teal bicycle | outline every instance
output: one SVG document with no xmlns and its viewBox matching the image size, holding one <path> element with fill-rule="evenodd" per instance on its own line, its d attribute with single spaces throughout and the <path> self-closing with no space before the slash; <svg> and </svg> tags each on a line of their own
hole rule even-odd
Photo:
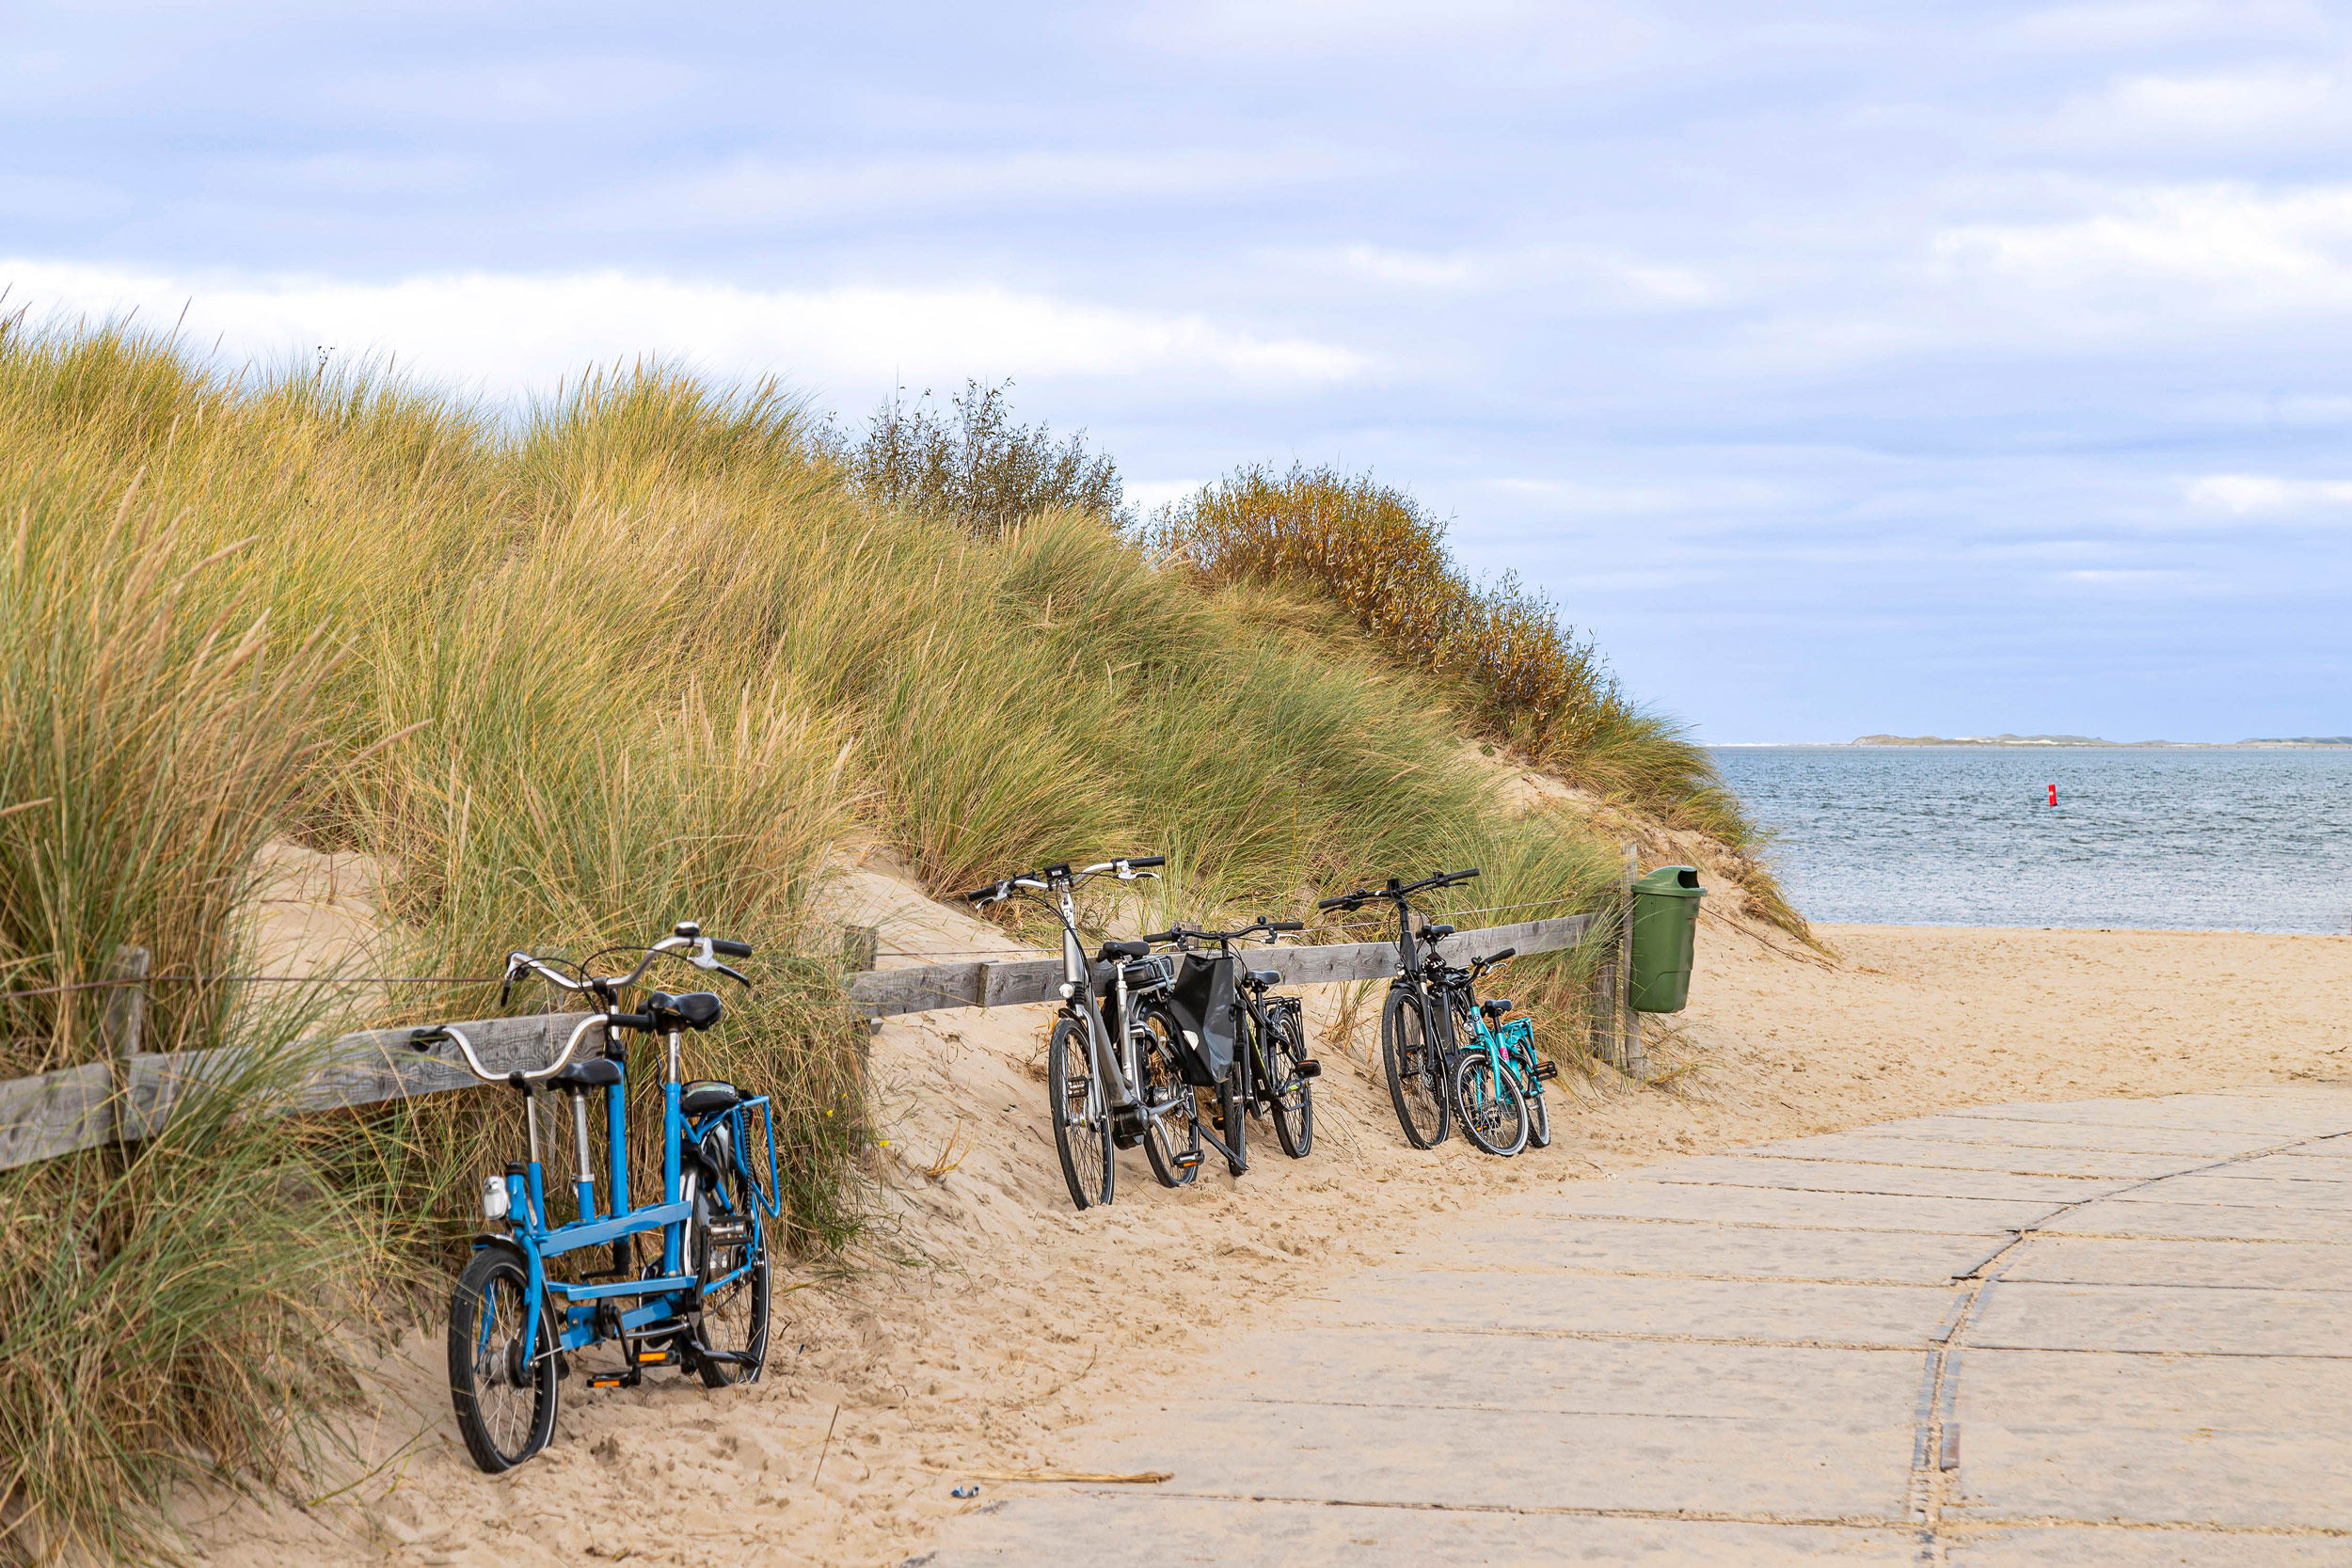
<svg viewBox="0 0 2352 1568">
<path fill-rule="evenodd" d="M 1549 1148 L 1552 1137 L 1543 1086 L 1557 1076 L 1557 1065 L 1540 1060 L 1534 1050 L 1532 1022 L 1525 1017 L 1504 1021 L 1515 1006 L 1510 997 L 1473 1002 L 1475 983 L 1484 974 L 1515 955 L 1508 948 L 1448 976 L 1444 989 L 1457 1016 L 1456 1036 L 1466 1042 L 1454 1059 L 1450 1086 L 1454 1114 L 1470 1142 L 1486 1153 L 1508 1159 L 1528 1147 Z"/>
</svg>

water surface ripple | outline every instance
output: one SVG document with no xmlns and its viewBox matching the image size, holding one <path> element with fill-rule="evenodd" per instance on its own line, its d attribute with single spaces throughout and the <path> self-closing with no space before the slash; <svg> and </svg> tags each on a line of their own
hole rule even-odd
<svg viewBox="0 0 2352 1568">
<path fill-rule="evenodd" d="M 2229 929 L 2339 934 L 2352 929 L 2352 749 L 2305 751 L 1781 747 L 1724 747 L 1712 752 L 1724 776 L 1757 818 L 1777 833 L 1769 855 L 1791 898 L 1809 918 L 1829 923 Z M 2046 804 L 2049 784 L 2058 786 L 2058 807 Z"/>
</svg>

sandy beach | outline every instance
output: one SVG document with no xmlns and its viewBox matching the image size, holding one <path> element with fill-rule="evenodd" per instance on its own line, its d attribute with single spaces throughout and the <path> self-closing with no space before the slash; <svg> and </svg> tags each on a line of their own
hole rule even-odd
<svg viewBox="0 0 2352 1568">
<path fill-rule="evenodd" d="M 1689 1012 L 1649 1024 L 1652 1063 L 1670 1082 L 1646 1092 L 1589 1080 L 1558 1108 L 1556 1147 L 1498 1163 L 1455 1141 L 1429 1153 L 1404 1146 L 1365 1047 L 1336 1038 L 1333 997 L 1312 998 L 1323 1078 L 1313 1156 L 1291 1163 L 1267 1139 L 1243 1182 L 1205 1170 L 1195 1190 L 1167 1193 L 1124 1165 L 1116 1207 L 1073 1214 L 1050 1150 L 1040 1065 L 1044 1009 L 936 1012 L 888 1024 L 874 1040 L 873 1079 L 887 1143 L 874 1152 L 878 1220 L 860 1256 L 780 1295 L 768 1380 L 715 1396 L 678 1383 L 595 1394 L 569 1384 L 556 1443 L 505 1479 L 477 1475 L 457 1444 L 439 1386 L 439 1334 L 413 1334 L 383 1370 L 381 1407 L 362 1439 L 383 1467 L 331 1502 L 230 1507 L 198 1531 L 215 1561 L 259 1564 L 288 1560 L 511 1564 L 610 1560 L 887 1564 L 919 1554 L 942 1519 L 978 1503 L 950 1497 L 958 1482 L 1057 1465 L 1057 1433 L 1106 1405 L 1216 1378 L 1219 1348 L 1275 1300 L 1311 1298 L 1327 1281 L 1441 1236 L 1450 1219 L 1506 1194 L 1594 1180 L 1677 1151 L 1714 1150 L 1946 1108 L 2012 1100 L 2148 1095 L 2345 1074 L 2341 1000 L 2352 979 L 2352 939 L 2201 933 L 1827 927 L 1834 962 L 1771 929 L 1709 915 Z M 863 895 L 897 909 L 886 945 L 903 955 L 1005 942 L 999 933 L 871 875 Z"/>
</svg>

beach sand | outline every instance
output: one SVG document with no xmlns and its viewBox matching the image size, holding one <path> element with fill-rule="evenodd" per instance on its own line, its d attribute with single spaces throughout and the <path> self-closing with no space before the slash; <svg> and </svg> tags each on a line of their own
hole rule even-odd
<svg viewBox="0 0 2352 1568">
<path fill-rule="evenodd" d="M 1704 920 L 1691 1009 L 1646 1031 L 1665 1087 L 1638 1091 L 1597 1078 L 1555 1101 L 1556 1147 L 1502 1163 L 1458 1140 L 1427 1153 L 1405 1146 L 1370 1058 L 1377 1041 L 1338 1037 L 1334 995 L 1310 999 L 1315 1044 L 1326 1062 L 1312 1157 L 1291 1163 L 1255 1123 L 1253 1170 L 1237 1184 L 1214 1162 L 1190 1191 L 1158 1189 L 1136 1156 L 1122 1157 L 1115 1207 L 1072 1213 L 1049 1143 L 1041 1065 L 1045 1008 L 944 1011 L 889 1023 L 873 1041 L 872 1078 L 886 1145 L 874 1152 L 879 1220 L 852 1268 L 792 1275 L 778 1302 L 767 1380 L 714 1395 L 675 1380 L 597 1394 L 567 1383 L 557 1441 L 505 1479 L 474 1473 L 449 1420 L 437 1328 L 413 1335 L 381 1370 L 379 1406 L 360 1438 L 381 1467 L 331 1501 L 187 1510 L 214 1562 L 379 1561 L 522 1564 L 618 1560 L 891 1565 L 921 1553 L 942 1518 L 989 1501 L 953 1499 L 949 1488 L 985 1473 L 1051 1466 L 1064 1457 L 1057 1434 L 1110 1404 L 1216 1379 L 1219 1350 L 1272 1301 L 1311 1299 L 1327 1281 L 1419 1247 L 1442 1247 L 1448 1218 L 1507 1193 L 1600 1179 L 1662 1156 L 1847 1128 L 1955 1105 L 2141 1094 L 2346 1075 L 2352 939 L 2198 933 L 1826 927 L 1833 962 L 1772 929 L 1711 913 Z M 872 870 L 854 884 L 902 963 L 930 951 L 1004 944 L 1002 936 Z"/>
</svg>

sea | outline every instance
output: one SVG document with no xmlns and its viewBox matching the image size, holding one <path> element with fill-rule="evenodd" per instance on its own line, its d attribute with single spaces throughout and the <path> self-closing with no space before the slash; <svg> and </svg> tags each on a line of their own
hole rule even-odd
<svg viewBox="0 0 2352 1568">
<path fill-rule="evenodd" d="M 2231 930 L 2341 934 L 2352 932 L 2352 747 L 2305 750 L 2221 748 L 1731 746 L 1710 751 L 1723 775 L 1771 836 L 1766 857 L 1794 903 L 1811 920 L 1827 923 Z"/>
</svg>

